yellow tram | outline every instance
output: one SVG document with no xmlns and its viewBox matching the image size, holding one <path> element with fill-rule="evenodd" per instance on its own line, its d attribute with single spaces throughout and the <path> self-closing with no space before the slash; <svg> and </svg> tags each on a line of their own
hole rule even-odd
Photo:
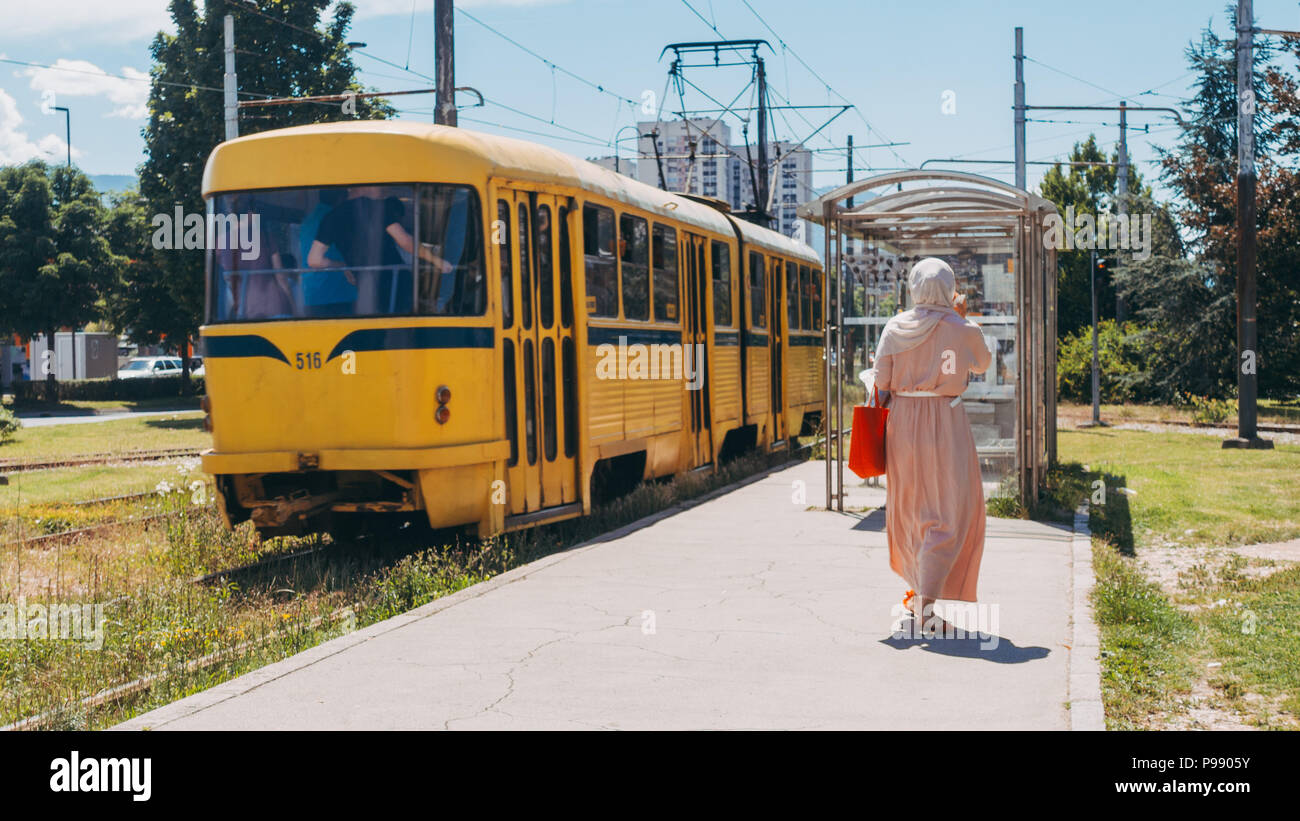
<svg viewBox="0 0 1300 821">
<path fill-rule="evenodd" d="M 793 436 L 817 424 L 823 405 L 821 266 L 811 248 L 686 196 L 668 193 L 541 145 L 454 128 L 398 122 L 369 121 L 296 127 L 223 142 L 209 157 L 202 184 L 209 212 L 204 408 L 214 447 L 203 456 L 203 470 L 215 478 L 224 517 L 231 526 L 250 518 L 263 535 L 347 528 L 366 514 L 425 512 L 431 527 L 468 527 L 481 536 L 585 514 L 604 481 L 666 476 L 713 465 L 730 451 L 787 447 Z"/>
</svg>

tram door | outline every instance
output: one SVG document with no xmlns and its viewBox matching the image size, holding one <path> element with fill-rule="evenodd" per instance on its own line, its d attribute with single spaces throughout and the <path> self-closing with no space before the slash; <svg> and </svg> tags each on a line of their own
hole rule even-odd
<svg viewBox="0 0 1300 821">
<path fill-rule="evenodd" d="M 685 275 L 682 279 L 684 312 L 682 346 L 690 346 L 683 353 L 694 367 L 694 374 L 700 387 L 686 391 L 690 406 L 689 427 L 695 466 L 704 465 L 713 461 L 709 384 L 711 375 L 708 359 L 708 342 L 707 331 L 709 322 L 707 288 L 709 278 L 705 258 L 706 241 L 701 237 L 683 232 L 683 249 L 680 255 Z"/>
<path fill-rule="evenodd" d="M 772 443 L 784 442 L 786 435 L 786 417 L 783 398 L 784 394 L 783 386 L 784 354 L 785 337 L 782 331 L 785 314 L 781 304 L 782 295 L 785 291 L 782 275 L 782 264 L 779 259 L 769 258 L 767 262 L 769 279 L 767 284 L 770 323 L 769 344 L 770 348 L 769 365 L 770 404 L 772 417 Z"/>
<path fill-rule="evenodd" d="M 511 289 L 515 295 L 512 328 L 505 329 L 506 403 L 514 405 L 515 412 L 506 411 L 507 429 L 512 445 L 508 474 L 510 515 L 517 515 L 577 503 L 578 383 L 572 282 L 574 217 L 567 198 L 533 192 L 505 192 L 514 229 L 509 236 L 514 264 Z M 513 398 L 509 377 L 511 368 L 515 376 Z"/>
</svg>

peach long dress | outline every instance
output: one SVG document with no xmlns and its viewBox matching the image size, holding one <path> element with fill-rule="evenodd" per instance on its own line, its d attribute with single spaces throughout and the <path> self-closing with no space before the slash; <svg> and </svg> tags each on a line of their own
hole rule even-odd
<svg viewBox="0 0 1300 821">
<path fill-rule="evenodd" d="M 961 405 L 951 406 L 952 399 L 964 392 L 969 372 L 982 373 L 990 366 L 991 355 L 976 324 L 953 317 L 941 321 L 927 339 L 910 349 L 876 358 L 876 387 L 892 391 L 886 434 L 886 525 L 891 567 L 920 595 L 927 598 L 975 602 L 985 531 L 985 507 L 979 465 L 967 413 Z M 896 391 L 928 391 L 942 394 L 938 397 L 900 397 Z"/>
</svg>

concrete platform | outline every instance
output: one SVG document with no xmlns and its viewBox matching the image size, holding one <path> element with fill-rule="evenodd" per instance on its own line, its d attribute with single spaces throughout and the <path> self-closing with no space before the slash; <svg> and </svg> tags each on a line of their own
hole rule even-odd
<svg viewBox="0 0 1300 821">
<path fill-rule="evenodd" d="M 851 487 L 845 515 L 811 508 L 824 504 L 824 463 L 808 462 L 774 472 L 702 504 L 538 562 L 125 722 L 118 729 L 694 729 L 698 728 L 1067 729 L 1072 602 L 1071 530 L 1026 521 L 990 519 L 979 590 L 985 616 L 997 613 L 992 638 L 916 639 L 892 635 L 904 584 L 888 567 L 881 488 Z"/>
</svg>

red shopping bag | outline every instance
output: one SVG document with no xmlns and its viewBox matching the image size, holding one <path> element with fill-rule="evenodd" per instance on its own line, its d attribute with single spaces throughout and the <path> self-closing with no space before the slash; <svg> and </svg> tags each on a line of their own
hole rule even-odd
<svg viewBox="0 0 1300 821">
<path fill-rule="evenodd" d="M 863 479 L 883 475 L 886 471 L 886 449 L 885 445 L 886 425 L 889 409 L 879 406 L 878 391 L 873 391 L 872 404 L 855 406 L 853 410 L 849 462 L 849 469 Z"/>
</svg>

